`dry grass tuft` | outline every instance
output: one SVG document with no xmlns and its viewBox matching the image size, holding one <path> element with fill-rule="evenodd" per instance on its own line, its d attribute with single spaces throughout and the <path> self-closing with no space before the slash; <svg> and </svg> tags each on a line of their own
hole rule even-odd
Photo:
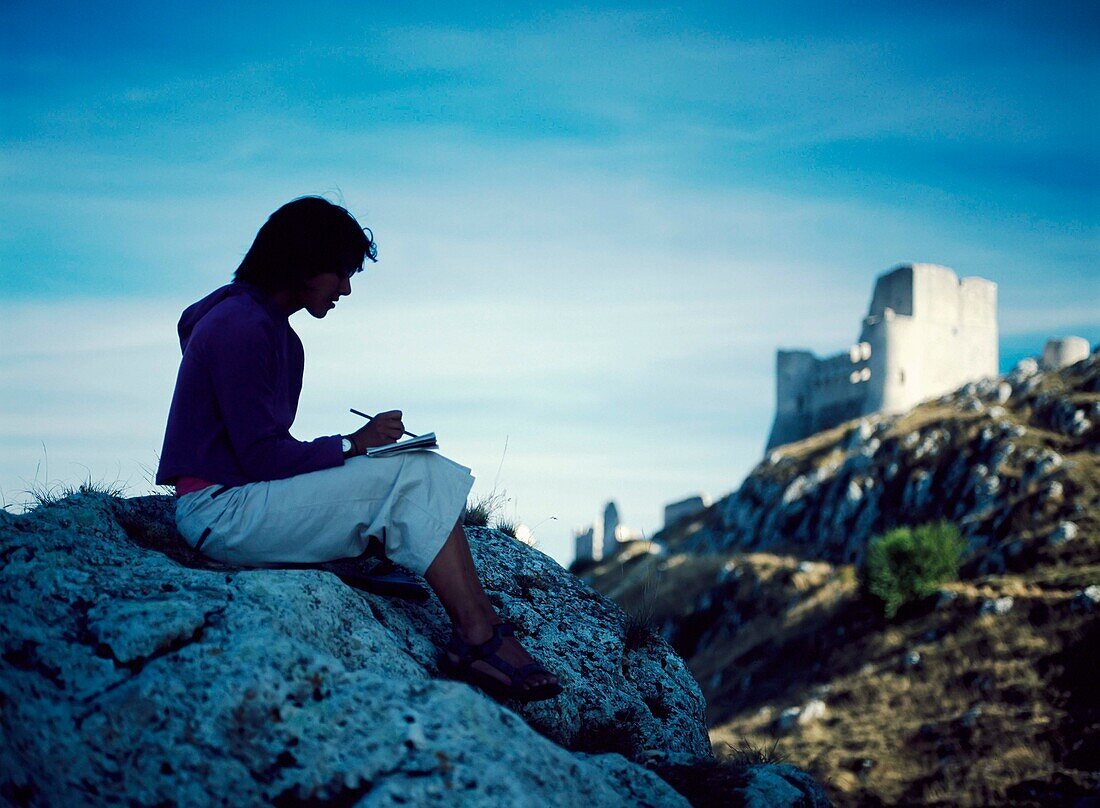
<svg viewBox="0 0 1100 808">
<path fill-rule="evenodd" d="M 490 522 L 500 511 L 507 500 L 504 492 L 498 492 L 494 490 L 483 497 L 472 499 L 468 502 L 463 514 L 463 526 L 478 527 L 488 527 Z"/>
<path fill-rule="evenodd" d="M 23 492 L 31 497 L 35 507 L 49 507 L 77 494 L 100 494 L 115 497 L 124 497 L 129 489 L 129 486 L 117 480 L 113 482 L 93 481 L 89 478 L 75 486 L 66 483 L 42 484 L 35 484 Z"/>
<path fill-rule="evenodd" d="M 657 637 L 657 627 L 655 619 L 657 580 L 659 574 L 658 567 L 650 565 L 646 570 L 640 598 L 634 607 L 626 611 L 626 620 L 623 625 L 624 635 L 624 647 L 628 650 L 636 650 L 649 646 Z"/>
<path fill-rule="evenodd" d="M 743 737 L 735 744 L 725 742 L 718 744 L 719 748 L 714 751 L 721 762 L 741 766 L 782 763 L 787 761 L 787 755 L 778 750 L 779 739 L 774 739 L 770 746 L 766 744 L 755 744 L 750 739 Z"/>
</svg>

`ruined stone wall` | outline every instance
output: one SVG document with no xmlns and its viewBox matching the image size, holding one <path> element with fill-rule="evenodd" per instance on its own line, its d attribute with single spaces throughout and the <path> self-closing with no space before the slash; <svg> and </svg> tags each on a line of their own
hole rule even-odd
<svg viewBox="0 0 1100 808">
<path fill-rule="evenodd" d="M 666 527 L 688 518 L 704 511 L 709 504 L 708 499 L 703 495 L 697 495 L 666 505 L 664 509 L 664 523 Z"/>
<path fill-rule="evenodd" d="M 811 386 L 817 361 L 811 352 L 802 350 L 791 351 L 781 350 L 777 352 L 776 376 L 777 380 L 776 414 L 769 440 L 769 447 L 794 441 L 810 432 L 812 423 L 811 410 Z"/>
<path fill-rule="evenodd" d="M 913 312 L 913 279 L 914 269 L 912 265 L 905 265 L 881 276 L 876 281 L 868 316 L 873 317 L 882 317 L 888 309 L 899 315 L 912 316 Z"/>
<path fill-rule="evenodd" d="M 1089 342 L 1085 338 L 1074 336 L 1048 340 L 1044 348 L 1040 362 L 1040 366 L 1045 370 L 1058 370 L 1088 358 L 1091 350 Z"/>
<path fill-rule="evenodd" d="M 996 320 L 996 284 L 979 278 L 967 278 L 960 281 L 952 270 L 934 265 L 915 265 L 914 270 L 914 304 L 913 327 L 901 339 L 898 352 L 899 369 L 912 368 L 915 380 L 895 397 L 897 411 L 908 409 L 923 400 L 941 395 L 971 381 L 994 376 L 998 373 L 998 338 Z"/>
<path fill-rule="evenodd" d="M 588 561 L 595 560 L 594 554 L 597 549 L 594 542 L 594 529 L 591 527 L 584 531 L 575 531 L 574 535 L 575 547 L 575 557 L 577 561 Z"/>
<path fill-rule="evenodd" d="M 867 318 L 863 322 L 859 341 L 849 351 L 820 359 L 803 350 L 783 350 L 777 354 L 777 400 L 776 415 L 767 449 L 788 443 L 862 415 L 883 411 L 892 413 L 904 411 L 926 399 L 941 395 L 970 381 L 995 376 L 998 370 L 998 335 L 996 321 L 996 284 L 980 278 L 959 279 L 953 270 L 932 264 L 907 264 L 877 278 Z"/>
<path fill-rule="evenodd" d="M 614 502 L 608 502 L 603 513 L 602 534 L 602 558 L 609 558 L 617 553 L 618 547 L 618 539 L 619 517 L 617 507 Z"/>
</svg>

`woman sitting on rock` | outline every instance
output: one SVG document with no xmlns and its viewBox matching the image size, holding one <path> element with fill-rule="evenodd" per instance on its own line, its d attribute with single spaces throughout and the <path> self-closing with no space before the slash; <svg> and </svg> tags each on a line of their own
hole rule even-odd
<svg viewBox="0 0 1100 808">
<path fill-rule="evenodd" d="M 156 482 L 177 487 L 176 521 L 182 535 L 193 548 L 218 561 L 241 566 L 316 564 L 361 556 L 378 539 L 388 559 L 423 575 L 453 621 L 453 634 L 440 665 L 499 697 L 528 701 L 550 698 L 562 692 L 556 677 L 529 656 L 513 635 L 513 626 L 499 619 L 480 584 L 460 521 L 473 480 L 468 469 L 430 451 L 414 451 L 389 457 L 363 457 L 364 450 L 396 441 L 404 432 L 401 411 L 382 412 L 355 433 L 298 441 L 290 435 L 303 380 L 304 350 L 287 317 L 303 309 L 322 320 L 342 296 L 351 294 L 351 278 L 378 255 L 371 232 L 360 227 L 347 210 L 318 197 L 302 197 L 282 206 L 261 228 L 230 283 L 187 308 L 177 325 L 183 354 L 171 406 Z"/>
</svg>

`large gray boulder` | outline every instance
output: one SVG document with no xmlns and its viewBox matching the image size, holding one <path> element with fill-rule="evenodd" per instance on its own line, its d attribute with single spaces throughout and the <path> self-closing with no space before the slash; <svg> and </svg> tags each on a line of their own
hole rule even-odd
<svg viewBox="0 0 1100 808">
<path fill-rule="evenodd" d="M 364 594 L 319 570 L 240 570 L 212 564 L 194 555 L 175 534 L 169 498 L 78 495 L 18 517 L 0 511 L 0 794 L 5 802 L 58 805 L 119 803 L 242 804 L 314 801 L 368 805 L 682 805 L 684 799 L 656 775 L 633 762 L 657 752 L 710 760 L 701 691 L 678 656 L 656 635 L 628 645 L 623 612 L 542 554 L 492 530 L 467 528 L 467 534 L 489 595 L 535 655 L 558 673 L 566 692 L 554 701 L 503 707 L 465 684 L 442 679 L 436 667 L 437 648 L 447 640 L 450 626 L 437 600 L 415 604 Z"/>
</svg>

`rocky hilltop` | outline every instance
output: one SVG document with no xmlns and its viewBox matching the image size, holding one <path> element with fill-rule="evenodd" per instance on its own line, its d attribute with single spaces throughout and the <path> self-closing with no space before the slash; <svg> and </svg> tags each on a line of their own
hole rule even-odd
<svg viewBox="0 0 1100 808">
<path fill-rule="evenodd" d="M 694 553 L 721 550 L 789 552 L 837 564 L 858 563 L 870 537 L 898 525 L 948 519 L 958 524 L 971 543 L 971 563 L 978 572 L 1028 568 L 1041 559 L 1072 555 L 1073 539 L 1084 533 L 1100 533 L 1100 464 L 1096 452 L 1100 439 L 1100 353 L 1059 372 L 1042 372 L 1030 358 L 1007 376 L 974 383 L 899 416 L 870 416 L 774 450 L 746 479 L 739 490 L 715 503 L 705 514 L 655 536 L 657 543 Z"/>
<path fill-rule="evenodd" d="M 1096 355 L 1058 372 L 1043 372 L 1029 359 L 1005 377 L 972 384 L 902 415 L 860 419 L 775 450 L 754 469 L 740 489 L 647 542 L 630 542 L 613 558 L 577 572 L 671 642 L 703 687 L 715 751 L 723 757 L 748 743 L 770 749 L 814 773 L 838 804 L 1048 805 L 1100 799 L 1100 689 L 1094 685 L 1095 650 L 1100 637 L 1100 358 Z M 956 523 L 970 544 L 960 579 L 888 620 L 859 590 L 858 566 L 870 538 L 891 528 L 942 519 Z"/>
<path fill-rule="evenodd" d="M 437 648 L 447 640 L 449 624 L 437 600 L 415 604 L 366 594 L 317 569 L 245 570 L 216 565 L 190 552 L 175 531 L 170 497 L 122 499 L 102 494 L 78 494 L 17 516 L 0 510 L 0 799 L 9 804 L 56 805 L 98 804 L 455 805 L 687 805 L 687 800 L 652 770 L 679 782 L 714 769 L 699 688 L 681 660 L 659 636 L 633 642 L 624 613 L 547 557 L 494 530 L 466 528 L 488 594 L 501 614 L 515 623 L 526 644 L 558 673 L 567 690 L 556 700 L 504 707 L 463 683 L 442 679 L 436 667 Z M 731 804 L 791 804 L 807 799 L 825 804 L 812 780 L 789 766 L 745 766 L 724 798 Z"/>
</svg>

